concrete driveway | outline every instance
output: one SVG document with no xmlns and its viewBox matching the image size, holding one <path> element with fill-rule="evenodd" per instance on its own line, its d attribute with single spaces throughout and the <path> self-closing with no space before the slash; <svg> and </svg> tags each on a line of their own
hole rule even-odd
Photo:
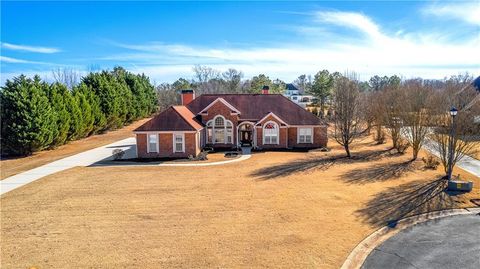
<svg viewBox="0 0 480 269">
<path fill-rule="evenodd" d="M 480 267 L 480 215 L 476 214 L 470 214 L 466 215 L 459 215 L 432 220 L 416 225 L 400 232 L 396 235 L 392 237 L 372 251 L 362 266 L 363 269 L 395 268 L 434 268 L 438 269 L 451 268 L 475 269 Z"/>
<path fill-rule="evenodd" d="M 12 176 L 0 181 L 0 195 L 1 195 L 45 176 L 78 166 L 88 166 L 93 164 L 102 160 L 107 160 L 112 158 L 112 151 L 117 148 L 125 151 L 125 155 L 124 158 L 131 158 L 136 157 L 136 141 L 134 137 L 125 139 L 100 147 L 90 150 L 65 158 L 41 166 L 16 175 Z"/>
</svg>

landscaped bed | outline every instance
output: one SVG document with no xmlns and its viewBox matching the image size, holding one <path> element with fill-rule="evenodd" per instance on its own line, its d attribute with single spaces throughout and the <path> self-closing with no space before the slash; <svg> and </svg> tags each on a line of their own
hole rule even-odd
<svg viewBox="0 0 480 269">
<path fill-rule="evenodd" d="M 273 267 L 296 268 L 339 268 L 352 249 L 369 234 L 390 221 L 410 215 L 439 209 L 476 206 L 469 199 L 480 199 L 480 180 L 460 170 L 453 172 L 475 182 L 473 192 L 465 194 L 445 194 L 441 166 L 436 170 L 425 170 L 421 160 L 410 162 L 411 153 L 400 155 L 388 150 L 390 144 L 374 145 L 369 137 L 352 149 L 354 159 L 346 159 L 340 146 L 334 144 L 330 152 L 259 152 L 243 162 L 207 167 L 159 167 L 151 166 L 76 168 L 44 178 L 1 196 L 1 263 L 4 268 L 24 268 L 34 266 L 41 268 L 95 267 L 100 268 L 128 267 L 149 268 Z"/>
</svg>

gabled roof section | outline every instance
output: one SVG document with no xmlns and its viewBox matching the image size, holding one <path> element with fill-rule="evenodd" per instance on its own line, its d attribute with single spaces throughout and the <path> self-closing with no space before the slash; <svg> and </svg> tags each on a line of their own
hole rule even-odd
<svg viewBox="0 0 480 269">
<path fill-rule="evenodd" d="M 289 125 L 327 125 L 327 123 L 293 102 L 287 98 L 280 94 L 205 94 L 199 96 L 186 106 L 194 114 L 198 114 L 217 99 L 221 98 L 230 104 L 235 108 L 241 112 L 238 119 L 243 120 L 258 121 L 271 112 L 281 119 Z"/>
<path fill-rule="evenodd" d="M 215 103 L 220 102 L 222 103 L 230 109 L 231 109 L 231 111 L 235 113 L 240 114 L 240 111 L 224 99 L 222 97 L 218 97 L 212 102 L 204 108 L 199 112 L 196 114 L 205 113 L 206 113 L 210 107 L 212 107 Z"/>
<path fill-rule="evenodd" d="M 150 120 L 133 131 L 136 132 L 164 131 L 197 131 L 203 128 L 194 118 L 194 115 L 189 109 L 184 106 L 171 106 Z"/>
<path fill-rule="evenodd" d="M 173 106 L 174 109 L 181 115 L 183 119 L 187 121 L 194 129 L 199 130 L 203 128 L 194 118 L 195 118 L 195 116 L 187 107 L 183 106 Z"/>
<path fill-rule="evenodd" d="M 288 124 L 283 120 L 276 115 L 272 112 L 268 113 L 268 114 L 258 121 L 257 125 L 264 121 L 266 119 L 270 116 L 271 116 L 279 121 L 279 122 L 288 126 Z"/>
</svg>

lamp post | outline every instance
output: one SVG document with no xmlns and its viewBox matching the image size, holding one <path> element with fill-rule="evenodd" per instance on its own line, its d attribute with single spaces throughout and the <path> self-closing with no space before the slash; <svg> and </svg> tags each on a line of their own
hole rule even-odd
<svg viewBox="0 0 480 269">
<path fill-rule="evenodd" d="M 457 115 L 458 111 L 455 107 L 452 107 L 449 112 L 451 117 L 452 117 L 452 125 L 450 135 L 449 152 L 448 165 L 447 174 L 447 178 L 450 182 L 451 178 L 453 169 L 454 147 L 455 125 L 455 116 Z"/>
</svg>

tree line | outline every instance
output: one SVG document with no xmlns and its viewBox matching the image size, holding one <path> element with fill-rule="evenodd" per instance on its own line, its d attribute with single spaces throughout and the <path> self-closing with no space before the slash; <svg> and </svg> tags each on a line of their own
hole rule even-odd
<svg viewBox="0 0 480 269">
<path fill-rule="evenodd" d="M 82 77 L 77 84 L 71 76 L 59 76 L 56 82 L 50 83 L 43 81 L 38 75 L 31 78 L 22 75 L 6 81 L 0 92 L 1 111 L 1 150 L 2 156 L 24 156 L 40 150 L 54 148 L 67 142 L 121 127 L 135 120 L 149 116 L 157 110 L 157 101 L 155 89 L 147 76 L 131 73 L 120 67 L 116 67 L 111 71 L 91 72 Z"/>
<path fill-rule="evenodd" d="M 480 115 L 480 92 L 472 85 L 473 78 L 467 74 L 456 76 L 440 81 L 432 81 L 420 79 L 412 79 L 395 81 L 388 79 L 380 88 L 369 91 L 362 90 L 362 85 L 355 73 L 345 73 L 334 80 L 331 103 L 333 114 L 330 118 L 333 124 L 333 138 L 344 147 L 347 157 L 351 157 L 350 148 L 358 139 L 373 130 L 375 140 L 380 144 L 385 142 L 385 137 L 388 133 L 392 140 L 392 148 L 403 154 L 408 147 L 412 147 L 412 160 L 416 160 L 421 149 L 427 145 L 438 154 L 447 174 L 449 173 L 447 164 L 452 161 L 453 166 L 466 155 L 475 155 L 480 149 L 480 123 L 477 119 Z M 458 111 L 454 121 L 449 111 L 454 106 Z M 453 149 L 452 153 L 448 150 Z"/>
<path fill-rule="evenodd" d="M 261 93 L 262 86 L 270 86 L 270 93 L 283 93 L 286 87 L 286 83 L 279 79 L 272 79 L 268 76 L 264 74 L 260 74 L 249 79 L 243 79 L 244 75 L 242 71 L 231 68 L 223 72 L 207 66 L 198 65 L 193 67 L 193 79 L 179 78 L 173 83 L 163 83 L 157 86 L 158 103 L 161 111 L 171 106 L 180 103 L 179 92 L 185 89 L 191 89 L 195 90 L 197 96 L 203 94 L 232 93 Z"/>
</svg>

